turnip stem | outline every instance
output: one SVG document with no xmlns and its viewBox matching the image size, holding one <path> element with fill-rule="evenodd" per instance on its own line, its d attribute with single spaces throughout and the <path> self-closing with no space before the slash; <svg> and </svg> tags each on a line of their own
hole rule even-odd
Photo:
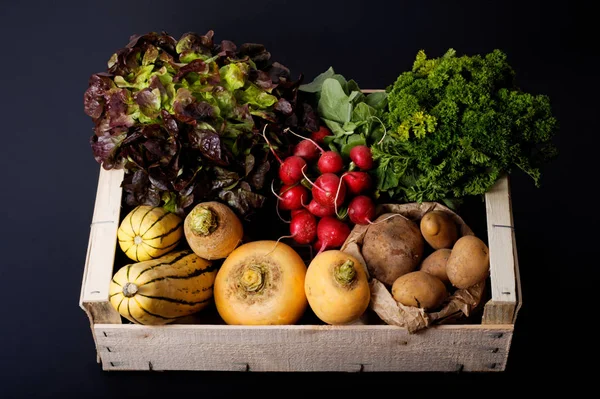
<svg viewBox="0 0 600 399">
<path fill-rule="evenodd" d="M 251 265 L 244 271 L 241 277 L 240 282 L 244 289 L 249 292 L 256 292 L 261 290 L 264 286 L 264 281 L 265 273 L 264 268 L 259 265 Z"/>
<path fill-rule="evenodd" d="M 346 260 L 343 264 L 336 268 L 334 272 L 334 277 L 338 283 L 344 286 L 351 284 L 354 280 L 356 276 L 356 271 L 354 267 L 354 262 L 351 260 Z"/>
<path fill-rule="evenodd" d="M 191 230 L 194 234 L 205 236 L 210 235 L 218 226 L 216 214 L 206 207 L 202 206 L 198 206 L 193 209 L 190 214 L 189 222 L 189 226 Z"/>
</svg>

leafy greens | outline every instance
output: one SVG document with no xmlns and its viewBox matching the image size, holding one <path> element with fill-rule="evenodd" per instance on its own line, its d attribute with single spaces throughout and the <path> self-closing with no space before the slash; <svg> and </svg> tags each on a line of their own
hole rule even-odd
<svg viewBox="0 0 600 399">
<path fill-rule="evenodd" d="M 264 127 L 271 143 L 285 149 L 286 137 L 282 133 L 284 127 L 316 129 L 316 113 L 308 106 L 296 107 L 297 90 L 302 78 L 294 81 L 286 67 L 270 60 L 271 56 L 263 45 L 250 43 L 238 46 L 224 39 L 219 45 L 213 42 L 213 31 L 204 35 L 187 33 L 177 40 L 163 32 L 132 37 L 126 47 L 119 50 L 109 59 L 107 71 L 92 75 L 84 97 L 84 111 L 94 121 L 94 134 L 89 138 L 94 157 L 105 169 L 125 168 L 126 173 L 123 185 L 128 205 L 160 205 L 181 215 L 194 204 L 206 199 L 218 199 L 228 204 L 242 216 L 246 216 L 264 204 L 266 191 L 264 185 L 273 160 L 262 136 Z"/>
<path fill-rule="evenodd" d="M 383 92 L 376 92 L 365 95 L 361 90 L 356 82 L 352 80 L 348 81 L 341 75 L 334 72 L 333 67 L 318 76 L 310 83 L 300 86 L 299 90 L 314 95 L 313 101 L 317 102 L 317 107 L 320 118 L 334 135 L 325 137 L 324 141 L 333 150 L 340 152 L 342 156 L 347 157 L 352 147 L 367 144 L 368 139 L 377 140 L 382 137 L 385 130 L 381 117 L 387 103 L 387 94 Z"/>
<path fill-rule="evenodd" d="M 399 201 L 444 201 L 450 206 L 464 197 L 485 194 L 501 175 L 517 167 L 532 177 L 536 186 L 540 185 L 541 165 L 557 156 L 557 150 L 552 141 L 558 123 L 552 115 L 549 97 L 522 92 L 515 84 L 515 74 L 503 52 L 496 50 L 484 56 L 458 56 L 451 48 L 443 57 L 428 60 L 423 50 L 418 53 L 412 71 L 402 73 L 393 85 L 387 87 L 389 107 L 384 117 L 389 131 L 383 143 L 372 148 L 374 157 L 378 161 L 377 176 L 379 192 Z"/>
</svg>

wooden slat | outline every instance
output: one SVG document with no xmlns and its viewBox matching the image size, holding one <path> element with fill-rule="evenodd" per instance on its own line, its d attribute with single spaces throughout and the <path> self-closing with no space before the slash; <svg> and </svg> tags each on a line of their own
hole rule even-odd
<svg viewBox="0 0 600 399">
<path fill-rule="evenodd" d="M 111 307 L 107 305 L 110 280 L 112 276 L 117 241 L 116 237 L 120 215 L 122 192 L 121 185 L 124 175 L 124 170 L 104 170 L 101 166 L 92 221 L 90 229 L 90 235 L 80 300 L 80 305 L 92 319 L 92 323 L 120 323 L 121 319 L 118 313 Z"/>
<path fill-rule="evenodd" d="M 490 264 L 491 298 L 485 305 L 482 324 L 513 324 L 516 316 L 519 297 L 516 280 L 517 276 L 516 250 L 509 184 L 508 176 L 503 176 L 498 181 L 485 195 L 488 238 L 488 242 L 490 253 Z"/>
<path fill-rule="evenodd" d="M 416 334 L 409 334 L 406 329 L 390 326 L 320 326 L 308 325 L 278 326 L 250 326 L 182 325 L 159 326 L 117 325 L 94 325 L 99 352 L 104 370 L 211 370 L 242 371 L 338 371 L 346 372 L 373 371 L 501 371 L 505 369 L 513 331 L 513 325 L 489 326 L 476 325 L 462 326 L 442 326 L 432 327 Z"/>
</svg>

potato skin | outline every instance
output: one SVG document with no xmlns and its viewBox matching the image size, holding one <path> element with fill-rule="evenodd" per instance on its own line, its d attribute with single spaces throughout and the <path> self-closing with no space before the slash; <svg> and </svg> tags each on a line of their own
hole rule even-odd
<svg viewBox="0 0 600 399">
<path fill-rule="evenodd" d="M 452 249 L 442 248 L 433 252 L 424 259 L 420 266 L 419 270 L 423 271 L 440 279 L 444 284 L 449 285 L 450 283 L 446 270 L 447 261 L 452 251 Z"/>
<path fill-rule="evenodd" d="M 435 210 L 426 213 L 422 218 L 420 222 L 420 230 L 426 242 L 435 250 L 443 248 L 452 248 L 458 237 L 458 230 L 457 226 L 448 213 L 439 210 Z"/>
<path fill-rule="evenodd" d="M 473 235 L 467 235 L 458 239 L 453 248 L 450 256 L 447 261 L 446 270 L 449 280 L 454 287 L 462 289 L 470 287 L 484 280 L 487 276 L 489 272 L 489 250 L 486 244 L 480 239 Z"/>
<path fill-rule="evenodd" d="M 399 215 L 390 218 L 380 223 L 370 226 L 364 237 L 361 251 L 366 263 L 371 277 L 375 278 L 388 286 L 392 285 L 397 278 L 416 269 L 423 257 L 425 242 L 416 223 Z M 395 214 L 387 213 L 379 216 L 375 221 L 376 223 Z"/>
<path fill-rule="evenodd" d="M 406 306 L 410 306 L 422 308 L 427 311 L 432 310 L 438 307 L 442 304 L 448 293 L 444 284 L 439 278 L 422 271 L 415 271 L 399 277 L 393 284 L 392 289 L 392 294 L 395 300 Z"/>
</svg>

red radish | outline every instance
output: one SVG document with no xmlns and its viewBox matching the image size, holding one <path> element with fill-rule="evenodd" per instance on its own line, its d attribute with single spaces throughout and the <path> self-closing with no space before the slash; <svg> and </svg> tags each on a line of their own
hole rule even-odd
<svg viewBox="0 0 600 399">
<path fill-rule="evenodd" d="M 301 141 L 295 146 L 293 155 L 301 157 L 305 159 L 306 161 L 313 162 L 317 160 L 322 152 L 322 149 L 316 145 L 312 140 L 305 139 Z"/>
<path fill-rule="evenodd" d="M 373 201 L 370 197 L 364 195 L 360 195 L 353 198 L 350 202 L 348 206 L 348 215 L 351 221 L 356 224 L 370 224 L 375 216 L 375 205 Z"/>
<path fill-rule="evenodd" d="M 349 157 L 360 169 L 365 170 L 370 170 L 373 166 L 373 159 L 372 154 L 370 148 L 365 145 L 359 145 L 354 147 L 350 150 Z"/>
<path fill-rule="evenodd" d="M 301 209 L 295 209 L 291 211 L 291 216 L 292 218 L 297 215 L 305 212 L 309 212 L 310 213 L 307 209 L 303 208 Z"/>
<path fill-rule="evenodd" d="M 308 244 L 312 242 L 315 238 L 317 234 L 317 223 L 316 219 L 313 215 L 306 211 L 299 213 L 292 217 L 290 228 L 290 232 L 293 238 L 297 243 L 302 244 Z"/>
<path fill-rule="evenodd" d="M 331 207 L 340 206 L 344 201 L 346 193 L 346 189 L 345 185 L 338 176 L 332 173 L 326 173 L 319 176 L 313 184 L 312 193 L 314 200 L 326 207 Z"/>
<path fill-rule="evenodd" d="M 324 139 L 327 135 L 328 136 L 332 134 L 328 128 L 324 126 L 320 126 L 319 130 L 311 133 L 311 139 L 321 145 L 324 144 Z"/>
<path fill-rule="evenodd" d="M 319 241 L 321 241 L 321 247 L 318 252 L 320 252 L 326 249 L 333 248 L 337 248 L 341 247 L 349 235 L 350 233 L 350 227 L 345 223 L 335 217 L 327 216 L 319 220 L 317 227 L 317 236 Z"/>
<path fill-rule="evenodd" d="M 313 244 L 313 249 L 318 252 L 320 252 L 322 248 L 322 243 L 318 238 Z M 327 249 L 329 248 L 323 248 L 323 250 Z"/>
<path fill-rule="evenodd" d="M 324 206 L 319 203 L 313 199 L 306 208 L 307 208 L 309 212 L 315 216 L 319 217 L 332 216 L 335 214 L 335 209 L 334 207 L 330 207 Z"/>
<path fill-rule="evenodd" d="M 342 179 L 346 186 L 349 193 L 353 195 L 357 195 L 366 192 L 370 190 L 372 186 L 372 180 L 369 174 L 362 172 L 356 171 L 352 171 L 346 173 L 342 175 Z"/>
<path fill-rule="evenodd" d="M 303 186 L 299 184 L 292 186 L 283 186 L 280 192 L 279 197 L 279 208 L 283 210 L 290 210 L 302 209 L 304 201 L 309 199 L 309 191 Z"/>
<path fill-rule="evenodd" d="M 343 160 L 340 154 L 332 150 L 330 151 L 323 152 L 318 161 L 317 166 L 319 170 L 322 174 L 329 173 L 338 173 L 343 170 L 344 166 Z"/>
<path fill-rule="evenodd" d="M 304 167 L 306 167 L 306 161 L 302 158 L 298 156 L 289 156 L 281 163 L 279 171 L 279 176 L 281 181 L 286 185 L 292 185 L 300 181 L 303 176 L 302 172 Z"/>
<path fill-rule="evenodd" d="M 317 159 L 314 157 L 319 155 L 314 153 L 317 151 L 321 153 L 317 165 L 318 169 L 322 174 L 327 173 L 337 173 L 343 170 L 344 166 L 343 160 L 340 154 L 333 150 L 325 151 L 312 139 L 307 139 L 287 128 L 283 131 L 289 132 L 294 135 L 304 139 L 297 146 L 294 153 L 295 156 L 302 156 L 308 160 L 312 160 Z"/>
</svg>

